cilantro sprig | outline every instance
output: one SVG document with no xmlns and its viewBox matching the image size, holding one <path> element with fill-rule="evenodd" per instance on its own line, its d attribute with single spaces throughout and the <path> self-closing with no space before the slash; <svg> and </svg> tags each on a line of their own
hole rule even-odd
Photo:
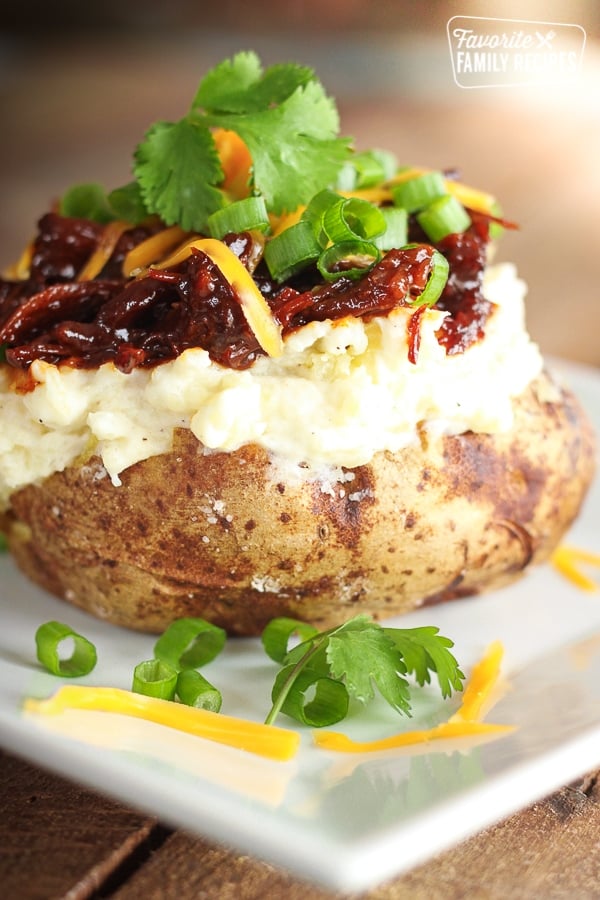
<svg viewBox="0 0 600 900">
<path fill-rule="evenodd" d="M 404 715 L 411 715 L 411 684 L 407 676 L 411 676 L 421 687 L 431 682 L 431 673 L 435 673 L 442 696 L 446 698 L 455 690 L 460 691 L 465 677 L 450 650 L 454 642 L 439 634 L 439 629 L 432 626 L 408 629 L 385 628 L 364 615 L 359 615 L 339 626 L 322 632 L 291 618 L 274 619 L 267 626 L 262 635 L 263 644 L 268 655 L 283 666 L 275 680 L 272 693 L 272 707 L 265 721 L 271 725 L 280 713 L 285 713 L 305 724 L 316 726 L 331 725 L 345 717 L 351 697 L 365 704 L 374 698 L 376 689 L 395 710 Z M 288 651 L 287 646 L 292 634 L 298 634 L 303 642 Z"/>
<path fill-rule="evenodd" d="M 246 50 L 222 62 L 207 73 L 201 81 L 188 111 L 179 121 L 159 121 L 152 125 L 135 151 L 133 166 L 134 181 L 106 195 L 98 185 L 79 185 L 67 192 L 61 203 L 61 212 L 66 215 L 83 215 L 103 222 L 120 216 L 134 224 L 155 213 L 168 225 L 177 224 L 189 231 L 204 231 L 209 216 L 229 202 L 222 188 L 224 175 L 213 134 L 213 129 L 220 128 L 236 132 L 248 147 L 252 160 L 250 191 L 263 195 L 269 212 L 280 214 L 307 202 L 318 191 L 334 183 L 351 155 L 350 140 L 338 136 L 339 118 L 335 104 L 310 68 L 291 63 L 274 65 L 263 70 L 258 55 Z"/>
</svg>

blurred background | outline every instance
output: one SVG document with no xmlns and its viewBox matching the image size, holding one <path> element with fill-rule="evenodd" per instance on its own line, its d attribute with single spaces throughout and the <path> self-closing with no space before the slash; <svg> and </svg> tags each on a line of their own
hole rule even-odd
<svg viewBox="0 0 600 900">
<path fill-rule="evenodd" d="M 514 261 L 529 285 L 528 323 L 544 352 L 600 366 L 600 304 L 597 269 L 600 256 L 600 4 L 595 0 L 491 0 L 420 3 L 395 0 L 268 0 L 201 2 L 197 0 L 61 0 L 51 3 L 4 1 L 0 28 L 0 267 L 12 262 L 32 235 L 37 219 L 68 186 L 81 181 L 100 181 L 109 189 L 129 180 L 132 149 L 155 119 L 177 119 L 185 112 L 201 77 L 214 64 L 240 50 L 255 49 L 265 64 L 294 61 L 314 67 L 329 92 L 338 99 L 343 133 L 354 137 L 357 148 L 384 147 L 395 152 L 403 164 L 458 168 L 463 180 L 496 194 L 506 217 L 519 223 L 520 231 L 504 236 L 497 258 Z M 508 86 L 500 82 L 485 88 L 461 88 L 454 77 L 446 23 L 455 15 L 577 25 L 586 38 L 577 77 L 540 81 L 535 85 Z"/>
</svg>

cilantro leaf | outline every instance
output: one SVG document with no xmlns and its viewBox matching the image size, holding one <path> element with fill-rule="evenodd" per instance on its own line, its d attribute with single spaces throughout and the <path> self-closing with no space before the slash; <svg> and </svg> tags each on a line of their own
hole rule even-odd
<svg viewBox="0 0 600 900">
<path fill-rule="evenodd" d="M 107 223 L 115 218 L 104 188 L 99 183 L 83 183 L 71 187 L 60 200 L 59 211 L 61 215 L 88 219 L 102 223 Z"/>
<path fill-rule="evenodd" d="M 454 645 L 451 640 L 439 634 L 439 629 L 432 626 L 410 629 L 385 629 L 386 634 L 394 643 L 403 658 L 407 672 L 412 673 L 420 686 L 430 682 L 430 672 L 435 671 L 443 698 L 449 697 L 453 690 L 460 690 L 465 676 L 459 668 L 457 661 L 448 649 Z"/>
<path fill-rule="evenodd" d="M 108 195 L 108 201 L 117 218 L 123 219 L 133 225 L 136 225 L 143 221 L 148 215 L 148 211 L 144 203 L 140 187 L 135 180 L 123 186 L 112 190 Z"/>
<path fill-rule="evenodd" d="M 136 224 L 149 214 L 156 214 L 168 225 L 179 224 L 184 230 L 205 232 L 208 216 L 226 204 L 228 199 L 221 189 L 224 174 L 212 130 L 220 128 L 236 132 L 248 147 L 252 159 L 251 188 L 264 197 L 269 212 L 280 214 L 307 203 L 317 192 L 336 183 L 340 172 L 351 156 L 350 139 L 338 137 L 339 119 L 334 101 L 328 97 L 312 69 L 296 64 L 273 65 L 263 70 L 258 56 L 252 52 L 242 52 L 220 63 L 206 74 L 200 83 L 187 114 L 177 122 L 160 121 L 151 126 L 134 152 L 133 173 L 136 181 L 107 195 L 100 186 L 78 187 L 72 196 L 66 196 L 66 209 L 75 209 L 83 216 L 104 222 L 119 217 Z"/>
<path fill-rule="evenodd" d="M 281 711 L 305 722 L 299 710 L 303 703 L 301 696 L 308 686 L 324 678 L 343 685 L 351 696 L 363 702 L 373 700 L 376 687 L 387 702 L 401 714 L 411 715 L 411 687 L 405 675 L 411 673 L 421 687 L 430 681 L 430 671 L 435 671 L 442 695 L 447 698 L 454 690 L 461 690 L 464 676 L 449 649 L 454 644 L 434 627 L 406 629 L 384 628 L 365 615 L 358 615 L 340 626 L 312 635 L 281 658 L 281 653 L 276 656 L 285 667 L 277 678 L 272 694 L 273 704 L 265 722 L 271 725 Z M 293 620 L 283 619 L 270 622 L 268 627 L 276 632 L 288 630 Z M 322 708 L 327 698 L 324 690 L 319 700 L 319 716 L 325 721 L 327 714 Z M 334 709 L 332 704 L 331 716 L 339 716 L 339 707 Z M 303 675 L 308 669 L 311 677 Z"/>
<path fill-rule="evenodd" d="M 268 207 L 277 214 L 295 209 L 299 205 L 307 203 L 315 193 L 335 182 L 338 173 L 350 155 L 350 141 L 335 137 L 338 126 L 338 115 L 333 101 L 326 96 L 322 85 L 313 81 L 299 87 L 284 101 L 278 105 L 254 113 L 213 115 L 206 116 L 209 123 L 237 132 L 248 147 L 253 161 L 253 179 L 255 189 L 264 195 Z"/>
<path fill-rule="evenodd" d="M 360 617 L 351 621 L 332 635 L 328 643 L 327 654 L 332 676 L 344 682 L 350 694 L 363 702 L 367 702 L 374 697 L 373 681 L 390 706 L 405 714 L 410 714 L 410 697 L 409 684 L 403 676 L 406 671 L 401 656 L 392 639 L 388 637 L 383 629 L 375 623 Z"/>
<path fill-rule="evenodd" d="M 178 224 L 185 230 L 202 231 L 210 214 L 220 208 L 224 202 L 223 194 L 215 187 L 223 178 L 223 173 L 213 140 L 209 130 L 185 118 L 175 123 L 161 121 L 154 124 L 147 133 L 145 139 L 138 147 L 135 154 L 134 172 L 139 183 L 144 203 L 148 210 L 159 215 L 167 225 Z"/>
<path fill-rule="evenodd" d="M 259 81 L 261 74 L 261 65 L 258 57 L 255 53 L 250 51 L 236 54 L 233 58 L 224 60 L 208 72 L 201 81 L 191 106 L 191 111 L 203 108 L 208 111 L 219 112 L 234 112 L 247 111 L 248 95 L 251 88 Z"/>
<path fill-rule="evenodd" d="M 191 112 L 197 112 L 202 109 L 207 113 L 247 113 L 267 109 L 271 106 L 283 102 L 298 88 L 315 79 L 314 71 L 309 68 L 295 64 L 280 64 L 271 66 L 263 72 L 258 56 L 252 52 L 241 52 L 229 60 L 225 60 L 209 72 L 202 80 L 192 103 Z"/>
</svg>

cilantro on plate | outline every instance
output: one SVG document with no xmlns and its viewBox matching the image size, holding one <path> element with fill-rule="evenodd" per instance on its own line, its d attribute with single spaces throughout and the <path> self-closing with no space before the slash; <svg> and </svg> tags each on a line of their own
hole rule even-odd
<svg viewBox="0 0 600 900">
<path fill-rule="evenodd" d="M 265 722 L 271 725 L 281 711 L 304 723 L 315 726 L 331 725 L 346 716 L 350 697 L 365 703 L 375 698 L 375 688 L 396 711 L 407 715 L 411 714 L 411 686 L 406 676 L 411 675 L 420 687 L 431 681 L 431 672 L 435 673 L 443 698 L 450 696 L 453 690 L 461 690 L 464 676 L 450 650 L 454 642 L 440 634 L 436 626 L 405 629 L 383 627 L 364 615 L 359 615 L 337 627 L 323 632 L 290 618 L 273 619 L 263 633 L 263 643 L 268 655 L 283 666 L 276 678 L 272 693 L 272 707 Z M 297 633 L 303 642 L 287 651 L 288 639 Z"/>
</svg>

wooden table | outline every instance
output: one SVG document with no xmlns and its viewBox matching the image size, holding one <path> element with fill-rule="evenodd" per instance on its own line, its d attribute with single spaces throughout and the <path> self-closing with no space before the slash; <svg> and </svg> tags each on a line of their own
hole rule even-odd
<svg viewBox="0 0 600 900">
<path fill-rule="evenodd" d="M 0 891 L 7 900 L 84 900 L 101 897 L 116 900 L 192 900 L 215 898 L 242 900 L 333 900 L 342 896 L 308 885 L 273 867 L 185 833 L 165 828 L 158 819 L 140 814 L 0 752 Z M 360 896 L 368 900 L 452 900 L 456 898 L 485 898 L 489 900 L 514 900 L 518 898 L 592 900 L 600 895 L 600 770 L 519 814 L 471 839 L 400 878 Z"/>
<path fill-rule="evenodd" d="M 404 161 L 434 166 L 459 165 L 467 179 L 501 195 L 506 213 L 521 222 L 522 233 L 508 238 L 501 255 L 515 259 L 530 285 L 529 321 L 532 332 L 545 351 L 600 366 L 600 309 L 597 286 L 600 119 L 597 80 L 583 83 L 571 97 L 554 98 L 560 110 L 540 97 L 490 94 L 468 95 L 451 86 L 446 58 L 435 53 L 427 62 L 430 83 L 413 82 L 408 93 L 365 89 L 367 73 L 359 73 L 362 93 L 342 98 L 343 131 L 356 136 L 358 146 L 380 145 L 396 150 Z M 1 263 L 10 262 L 30 235 L 33 221 L 51 199 L 76 180 L 102 180 L 110 187 L 126 180 L 129 151 L 152 119 L 182 114 L 198 77 L 198 51 L 187 41 L 171 47 L 127 43 L 54 44 L 18 53 L 4 67 L 2 120 L 11 123 L 0 143 L 0 192 L 6 214 L 0 224 Z M 312 898 L 322 900 L 335 895 L 302 883 L 262 863 L 164 826 L 158 819 L 133 811 L 6 754 L 0 754 L 0 895 L 13 900 L 110 897 L 125 900 L 161 898 Z M 363 895 L 370 898 L 441 898 L 595 898 L 600 896 L 600 772 L 596 772 L 395 881 Z M 202 58 L 206 67 L 222 56 L 209 47 Z M 382 49 L 397 62 L 401 48 L 388 44 Z M 432 91 L 431 78 L 437 64 L 439 84 Z M 156 60 L 166 77 L 154 78 Z M 402 50 L 414 61 L 409 45 Z"/>
</svg>

